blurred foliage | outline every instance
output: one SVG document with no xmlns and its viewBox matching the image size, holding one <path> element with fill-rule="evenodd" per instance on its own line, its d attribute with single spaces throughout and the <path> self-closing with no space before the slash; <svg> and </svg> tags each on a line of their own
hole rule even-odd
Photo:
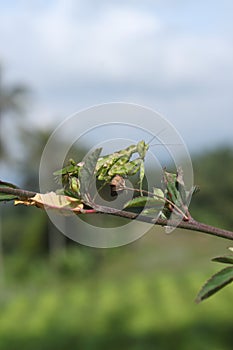
<svg viewBox="0 0 233 350">
<path fill-rule="evenodd" d="M 190 207 L 190 212 L 195 219 L 217 226 L 231 230 L 233 226 L 232 208 L 233 178 L 233 151 L 228 148 L 222 148 L 206 154 L 194 157 L 193 162 L 195 184 L 200 185 L 200 191 L 193 198 Z M 49 251 L 49 244 L 48 240 L 49 226 L 47 216 L 41 210 L 32 208 L 14 207 L 10 202 L 0 207 L 4 218 L 2 225 L 4 250 L 5 254 L 19 252 L 33 256 L 43 254 Z M 31 156 L 25 159 L 30 159 L 30 164 L 33 164 L 24 175 L 24 187 L 35 191 L 38 187 L 38 180 L 39 154 L 38 148 L 41 150 L 49 134 L 41 133 L 37 138 L 31 137 L 33 141 L 30 148 Z M 103 216 L 97 217 L 83 217 L 85 221 L 102 226 L 109 227 L 117 225 L 124 224 L 124 219 L 115 218 Z M 84 150 L 80 150 L 78 153 L 81 160 Z M 72 242 L 65 239 L 66 244 L 73 245 Z M 22 169 L 27 165 L 22 163 Z M 61 235 L 58 231 L 56 234 Z M 30 140 L 29 136 L 26 140 Z"/>
<path fill-rule="evenodd" d="M 0 317 L 0 347 L 5 350 L 17 348 L 26 349 L 65 349 L 69 347 L 73 349 L 162 349 L 215 349 L 228 350 L 232 349 L 233 334 L 232 329 L 232 313 L 230 307 L 232 300 L 232 290 L 228 289 L 199 307 L 192 303 L 192 294 L 201 279 L 205 279 L 205 272 L 212 273 L 213 269 L 205 269 L 183 264 L 178 267 L 176 255 L 170 256 L 169 268 L 165 269 L 163 263 L 156 263 L 156 255 L 163 251 L 167 242 L 160 239 L 156 240 L 159 245 L 154 247 L 154 259 L 147 266 L 148 249 L 143 252 L 143 246 L 153 243 L 154 238 L 150 233 L 146 238 L 127 247 L 102 252 L 103 256 L 101 267 L 97 268 L 91 262 L 92 248 L 84 248 L 83 253 L 76 249 L 72 249 L 50 261 L 34 259 L 22 262 L 22 255 L 6 261 L 6 272 L 8 276 L 12 274 L 12 270 L 18 269 L 17 276 L 7 281 L 7 285 L 2 291 L 0 297 L 1 312 Z M 198 244 L 193 243 L 192 249 L 198 252 Z M 25 279 L 24 274 L 28 274 Z"/>
<path fill-rule="evenodd" d="M 224 147 L 199 156 L 193 157 L 194 178 L 195 184 L 200 185 L 200 192 L 193 197 L 190 208 L 191 213 L 195 219 L 212 225 L 231 230 L 233 230 L 233 218 L 232 214 L 233 196 L 233 150 L 230 148 Z"/>
<path fill-rule="evenodd" d="M 211 257 L 224 252 L 229 243 L 219 239 L 200 234 L 177 230 L 170 236 L 165 235 L 162 228 L 155 227 L 144 237 L 128 246 L 107 250 L 84 247 L 66 238 L 49 223 L 46 213 L 38 209 L 22 207 L 6 203 L 0 207 L 2 218 L 2 247 L 0 271 L 1 282 L 0 305 L 0 348 L 5 350 L 12 349 L 56 350 L 68 348 L 77 349 L 157 349 L 164 350 L 172 348 L 182 350 L 195 349 L 231 350 L 233 341 L 232 312 L 230 308 L 232 301 L 232 288 L 227 288 L 200 306 L 196 306 L 193 301 L 199 288 L 210 274 L 216 272 L 214 264 L 208 263 Z M 233 229 L 232 205 L 233 181 L 233 154 L 230 148 L 221 148 L 202 155 L 195 156 L 193 160 L 195 180 L 202 190 L 192 200 L 190 211 L 195 219 L 227 229 Z M 24 145 L 20 165 L 18 169 L 19 184 L 30 190 L 38 190 L 38 172 L 41 153 L 51 131 L 37 131 L 33 132 L 21 129 L 22 142 Z M 115 219 L 102 216 L 98 219 L 89 217 L 90 223 L 114 227 Z M 1 102 L 0 117 L 11 107 Z M 5 89 L 5 93 L 21 91 L 13 88 Z M 78 151 L 81 160 L 85 149 Z M 70 156 L 76 159 L 76 154 Z"/>
<path fill-rule="evenodd" d="M 227 288 L 200 306 L 196 306 L 193 301 L 199 288 L 210 274 L 216 272 L 214 264 L 209 263 L 210 258 L 223 252 L 229 243 L 217 238 L 187 231 L 175 230 L 172 235 L 165 235 L 163 229 L 158 227 L 151 229 L 146 236 L 134 243 L 124 247 L 106 250 L 84 247 L 66 238 L 49 223 L 46 213 L 36 208 L 14 207 L 10 202 L 0 207 L 2 220 L 2 247 L 0 241 L 0 348 L 5 350 L 18 349 L 50 350 L 77 349 L 119 349 L 146 350 L 155 349 L 164 350 L 172 348 L 181 350 L 192 349 L 231 350 L 233 341 L 232 310 L 232 288 Z M 195 219 L 227 229 L 233 229 L 232 205 L 233 191 L 233 154 L 230 148 L 223 148 L 193 158 L 195 184 L 200 186 L 201 192 L 194 196 L 191 205 L 191 212 Z M 20 181 L 19 185 L 30 190 L 38 190 L 38 172 L 41 154 L 50 132 L 49 130 L 27 130 L 20 127 L 22 154 L 16 175 Z M 26 91 L 23 85 L 7 86 L 0 78 L 0 122 L 10 112 L 21 114 Z M 114 219 L 101 216 L 98 224 L 112 227 Z M 77 159 L 82 159 L 84 150 L 68 156 Z M 8 134 L 0 148 L 0 153 L 7 148 Z M 12 117 L 12 130 L 17 126 Z M 96 217 L 88 219 L 97 222 Z"/>
<path fill-rule="evenodd" d="M 177 230 L 171 235 L 165 235 L 162 228 L 155 227 L 141 239 L 128 246 L 108 250 L 83 247 L 67 239 L 63 243 L 58 249 L 51 249 L 48 236 L 51 229 L 44 212 L 36 208 L 14 207 L 9 203 L 3 205 L 3 227 L 4 277 L 0 297 L 1 312 L 0 317 L 0 347 L 5 350 L 14 348 L 31 349 L 63 349 L 69 347 L 73 349 L 158 349 L 165 350 L 174 347 L 178 349 L 203 349 L 232 350 L 233 334 L 231 305 L 232 301 L 232 288 L 228 287 L 198 307 L 193 302 L 198 290 L 208 276 L 216 272 L 217 267 L 209 262 L 210 257 L 224 252 L 229 243 L 223 240 L 187 231 Z M 220 149 L 194 158 L 195 181 L 202 189 L 194 198 L 191 207 L 191 213 L 197 219 L 231 229 L 232 219 L 230 212 L 232 197 L 232 151 L 228 149 Z M 61 235 L 57 232 L 53 232 L 56 241 Z"/>
<path fill-rule="evenodd" d="M 7 117 L 9 120 L 10 115 L 22 117 L 25 110 L 28 94 L 29 96 L 29 89 L 25 85 L 20 83 L 16 83 L 11 85 L 5 83 L 3 76 L 3 70 L 0 64 L 0 124 L 1 130 L 3 127 L 3 119 Z M 6 136 L 2 131 L 0 141 L 0 159 L 4 157 L 6 161 L 8 157 L 6 147 L 7 134 Z M 14 127 L 17 125 L 15 123 Z"/>
</svg>

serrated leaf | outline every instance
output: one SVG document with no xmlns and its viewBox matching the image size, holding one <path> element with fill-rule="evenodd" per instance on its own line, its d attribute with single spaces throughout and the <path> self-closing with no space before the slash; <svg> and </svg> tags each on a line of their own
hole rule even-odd
<svg viewBox="0 0 233 350">
<path fill-rule="evenodd" d="M 217 262 L 229 264 L 233 264 L 233 257 L 231 256 L 219 256 L 221 257 L 216 257 L 212 259 L 212 261 Z"/>
<path fill-rule="evenodd" d="M 153 207 L 157 206 L 161 207 L 161 203 L 164 203 L 164 200 L 159 198 L 155 198 L 143 196 L 138 196 L 140 197 L 136 197 L 129 201 L 124 205 L 124 208 L 137 207 Z"/>
<path fill-rule="evenodd" d="M 1 193 L 1 190 L 0 193 L 0 201 L 10 201 L 15 199 L 18 198 L 17 196 L 10 194 Z M 5 187 L 12 188 L 18 188 L 17 186 L 11 183 L 3 181 L 0 180 L 0 189 L 3 188 L 7 188 Z"/>
<path fill-rule="evenodd" d="M 91 153 L 86 157 L 85 157 L 83 166 L 80 170 L 79 176 L 80 188 L 80 193 L 82 198 L 85 198 L 86 195 L 89 191 L 90 186 L 95 178 L 95 171 L 97 162 L 99 157 L 102 150 L 102 148 L 98 148 Z"/>
<path fill-rule="evenodd" d="M 208 298 L 233 281 L 233 267 L 226 267 L 226 268 L 213 275 L 205 284 L 200 291 L 197 296 L 196 301 L 198 303 Z"/>
</svg>

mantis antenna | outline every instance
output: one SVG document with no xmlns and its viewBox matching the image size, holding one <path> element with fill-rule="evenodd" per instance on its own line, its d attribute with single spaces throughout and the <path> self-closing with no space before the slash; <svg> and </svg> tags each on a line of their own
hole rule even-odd
<svg viewBox="0 0 233 350">
<path fill-rule="evenodd" d="M 180 143 L 168 143 L 164 144 L 160 143 L 156 143 L 152 145 L 151 144 L 150 148 L 156 146 L 173 146 L 176 145 L 174 146 L 181 145 Z"/>
<path fill-rule="evenodd" d="M 179 143 L 168 143 L 164 144 L 160 143 L 153 143 L 155 144 L 150 145 L 151 143 L 154 139 L 158 137 L 165 129 L 166 131 L 166 128 L 164 128 L 160 130 L 157 134 L 152 137 L 152 139 L 148 142 L 148 146 L 149 144 L 150 146 L 150 148 L 156 146 L 167 146 L 178 145 L 182 145 Z"/>
</svg>

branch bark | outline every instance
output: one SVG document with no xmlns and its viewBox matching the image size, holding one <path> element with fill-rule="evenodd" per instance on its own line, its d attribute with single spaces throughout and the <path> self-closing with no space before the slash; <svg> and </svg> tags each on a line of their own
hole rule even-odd
<svg viewBox="0 0 233 350">
<path fill-rule="evenodd" d="M 28 198 L 34 197 L 36 194 L 36 192 L 29 191 L 18 188 L 6 187 L 0 187 L 0 193 L 5 194 L 14 195 L 18 197 L 19 199 Z"/>
<path fill-rule="evenodd" d="M 233 232 L 202 223 L 197 221 L 192 218 L 188 221 L 182 221 L 177 224 L 177 221 L 166 220 L 162 219 L 156 219 L 146 216 L 140 215 L 133 213 L 125 211 L 120 211 L 116 209 L 107 207 L 100 206 L 93 204 L 93 208 L 99 213 L 108 214 L 127 218 L 133 220 L 137 220 L 155 225 L 176 227 L 188 230 L 196 231 L 215 236 L 227 239 L 229 240 L 233 240 Z"/>
<path fill-rule="evenodd" d="M 92 201 L 91 205 L 95 212 L 93 210 L 89 211 L 84 211 L 82 212 L 88 214 L 98 213 L 117 216 L 126 218 L 132 220 L 137 220 L 155 225 L 166 226 L 170 226 L 184 229 L 189 230 L 201 232 L 206 234 L 219 237 L 230 240 L 233 240 L 233 232 L 202 223 L 197 221 L 192 218 L 188 221 L 182 221 L 177 224 L 177 221 L 166 220 L 162 219 L 155 219 L 148 216 L 136 214 L 128 211 L 124 211 L 109 207 L 103 206 L 98 205 L 93 202 Z M 20 199 L 31 198 L 35 196 L 36 192 L 29 191 L 17 188 L 5 187 L 0 187 L 0 193 L 5 194 L 11 194 L 16 196 Z"/>
</svg>

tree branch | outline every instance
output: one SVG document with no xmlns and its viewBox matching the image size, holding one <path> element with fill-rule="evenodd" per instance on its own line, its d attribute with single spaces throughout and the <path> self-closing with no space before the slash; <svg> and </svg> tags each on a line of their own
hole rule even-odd
<svg viewBox="0 0 233 350">
<path fill-rule="evenodd" d="M 24 198 L 30 198 L 35 196 L 36 194 L 36 192 L 29 191 L 18 188 L 6 187 L 1 187 L 0 185 L 0 193 L 12 195 L 16 195 L 15 196 L 21 199 Z"/>
<path fill-rule="evenodd" d="M 192 218 L 188 221 L 182 221 L 177 224 L 177 221 L 167 220 L 158 218 L 156 219 L 143 215 L 136 214 L 131 212 L 124 211 L 120 211 L 116 209 L 108 207 L 101 206 L 94 204 L 91 206 L 99 213 L 108 214 L 127 218 L 132 220 L 136 220 L 148 223 L 155 225 L 176 227 L 184 229 L 189 230 L 202 232 L 211 235 L 231 240 L 233 240 L 233 232 L 202 223 L 197 221 Z"/>
<path fill-rule="evenodd" d="M 91 201 L 90 205 L 95 211 L 95 213 L 107 214 L 126 218 L 132 220 L 137 220 L 155 225 L 176 227 L 188 230 L 196 231 L 215 236 L 223 238 L 230 240 L 233 240 L 233 232 L 202 223 L 195 220 L 191 218 L 189 221 L 182 221 L 177 224 L 177 221 L 174 221 L 157 218 L 157 219 L 149 217 L 150 216 L 141 215 L 127 211 L 124 211 L 109 207 L 103 206 L 98 205 Z M 31 198 L 35 196 L 36 192 L 29 191 L 17 188 L 5 187 L 0 187 L 0 193 L 14 195 L 20 199 Z M 88 212 L 83 211 L 83 214 L 88 214 Z M 92 210 L 90 213 L 94 213 Z"/>
</svg>

